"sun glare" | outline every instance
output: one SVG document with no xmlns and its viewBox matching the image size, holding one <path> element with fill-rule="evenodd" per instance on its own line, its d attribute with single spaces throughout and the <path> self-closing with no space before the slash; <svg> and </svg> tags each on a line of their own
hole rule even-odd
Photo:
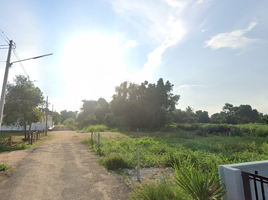
<svg viewBox="0 0 268 200">
<path fill-rule="evenodd" d="M 123 55 L 124 47 L 120 45 L 117 38 L 98 34 L 87 34 L 83 35 L 79 35 L 71 40 L 65 47 L 63 62 L 61 65 L 65 81 L 68 86 L 66 87 L 68 91 L 75 91 L 76 97 L 81 99 L 86 98 L 96 99 L 100 97 L 104 97 L 107 93 L 112 93 L 114 88 L 119 80 L 124 80 L 124 72 Z M 90 92 L 91 97 L 87 97 Z"/>
</svg>

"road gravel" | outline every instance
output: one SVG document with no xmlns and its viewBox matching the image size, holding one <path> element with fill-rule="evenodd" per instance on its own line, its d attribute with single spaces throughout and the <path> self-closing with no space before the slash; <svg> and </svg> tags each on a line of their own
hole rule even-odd
<svg viewBox="0 0 268 200">
<path fill-rule="evenodd" d="M 108 172 L 96 163 L 99 157 L 92 154 L 88 148 L 80 142 L 81 140 L 90 137 L 90 133 L 77 133 L 76 131 L 62 130 L 49 132 L 55 136 L 53 140 L 47 141 L 43 144 L 37 147 L 30 149 L 5 153 L 0 154 L 0 163 L 4 162 L 17 168 L 8 179 L 0 180 L 0 199 L 8 200 L 41 199 L 65 199 L 88 199 L 92 200 L 103 199 L 129 199 L 130 188 L 123 179 Z M 59 129 L 64 129 L 67 127 L 56 127 Z"/>
</svg>

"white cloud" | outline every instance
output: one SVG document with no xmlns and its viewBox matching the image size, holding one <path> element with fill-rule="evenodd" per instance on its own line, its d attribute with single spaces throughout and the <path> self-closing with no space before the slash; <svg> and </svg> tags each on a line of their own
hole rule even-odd
<svg viewBox="0 0 268 200">
<path fill-rule="evenodd" d="M 126 41 L 124 45 L 124 49 L 128 49 L 137 45 L 137 42 L 134 40 L 128 40 L 130 41 Z"/>
<path fill-rule="evenodd" d="M 144 65 L 143 69 L 140 74 L 135 76 L 143 77 L 150 81 L 151 74 L 154 69 L 161 64 L 162 56 L 163 54 L 168 48 L 177 44 L 183 39 L 186 34 L 187 30 L 186 24 L 183 19 L 183 14 L 181 14 L 185 11 L 188 1 L 165 0 L 155 1 L 148 1 L 138 0 L 134 1 L 116 0 L 111 0 L 114 6 L 114 10 L 118 13 L 122 14 L 125 17 L 123 18 L 128 20 L 137 31 L 144 43 L 147 43 L 155 48 L 147 55 L 147 61 Z"/>
<path fill-rule="evenodd" d="M 175 8 L 176 7 L 180 7 L 184 4 L 181 0 L 180 2 L 175 0 L 165 0 L 166 3 L 171 6 Z"/>
<path fill-rule="evenodd" d="M 181 85 L 177 88 L 180 89 L 188 89 L 186 90 L 193 88 L 197 88 L 204 87 L 204 85 Z"/>
<path fill-rule="evenodd" d="M 204 47 L 209 47 L 214 50 L 217 49 L 227 47 L 234 49 L 244 48 L 244 47 L 257 41 L 259 39 L 251 39 L 244 36 L 244 35 L 258 24 L 257 22 L 253 22 L 245 29 L 237 30 L 227 33 L 221 33 L 212 37 L 211 39 L 206 41 L 206 46 Z"/>
<path fill-rule="evenodd" d="M 209 3 L 211 0 L 199 0 L 194 4 L 197 6 L 203 4 Z"/>
<path fill-rule="evenodd" d="M 167 21 L 168 26 L 172 28 L 168 34 L 167 34 L 165 39 L 161 45 L 153 50 L 152 52 L 148 54 L 148 59 L 146 63 L 144 65 L 144 69 L 145 71 L 152 70 L 161 64 L 161 61 L 162 55 L 166 49 L 180 42 L 186 33 L 187 31 L 184 26 L 181 20 L 180 19 L 175 21 L 174 20 L 172 17 L 170 17 L 168 23 Z"/>
</svg>

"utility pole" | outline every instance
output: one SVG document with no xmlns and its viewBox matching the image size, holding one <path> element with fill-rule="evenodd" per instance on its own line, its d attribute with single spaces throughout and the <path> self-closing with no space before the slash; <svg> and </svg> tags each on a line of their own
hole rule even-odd
<svg viewBox="0 0 268 200">
<path fill-rule="evenodd" d="M 48 97 L 47 95 L 46 108 L 46 137 L 47 135 L 47 119 L 48 105 Z"/>
<path fill-rule="evenodd" d="M 52 105 L 52 128 L 54 126 L 53 121 L 53 106 L 55 105 Z"/>
<path fill-rule="evenodd" d="M 10 63 L 11 53 L 13 46 L 13 42 L 14 41 L 10 40 L 8 53 L 6 65 L 5 74 L 3 83 L 1 96 L 0 111 L 0 130 L 1 132 L 1 127 L 3 115 L 4 105 L 6 93 L 7 83 L 8 78 L 9 68 L 11 65 Z"/>
</svg>

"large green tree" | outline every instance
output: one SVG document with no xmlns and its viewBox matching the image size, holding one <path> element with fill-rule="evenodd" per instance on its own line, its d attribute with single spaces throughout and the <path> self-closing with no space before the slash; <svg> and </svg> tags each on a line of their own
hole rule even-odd
<svg viewBox="0 0 268 200">
<path fill-rule="evenodd" d="M 64 110 L 60 112 L 61 114 L 61 121 L 62 125 L 63 123 L 66 119 L 71 118 L 76 119 L 77 115 L 78 112 L 76 111 L 70 111 Z"/>
<path fill-rule="evenodd" d="M 14 80 L 14 84 L 7 84 L 7 90 L 4 110 L 4 114 L 3 123 L 6 125 L 19 125 L 24 128 L 25 136 L 26 140 L 27 125 L 29 125 L 29 132 L 31 128 L 31 124 L 40 121 L 42 114 L 37 108 L 39 106 L 44 102 L 44 98 L 43 94 L 40 89 L 33 84 L 30 80 L 23 76 L 19 74 Z"/>
<path fill-rule="evenodd" d="M 77 121 L 83 126 L 86 126 L 90 124 L 102 124 L 104 123 L 104 119 L 107 113 L 109 113 L 109 105 L 107 101 L 103 98 L 99 98 L 98 101 L 92 100 L 82 100 L 83 103 L 79 113 L 77 117 Z"/>
<path fill-rule="evenodd" d="M 175 106 L 179 99 L 179 95 L 172 94 L 173 86 L 168 80 L 165 84 L 161 77 L 157 82 L 157 84 L 151 84 L 146 81 L 140 84 L 131 83 L 125 82 L 121 83 L 120 86 L 116 87 L 116 94 L 113 95 L 113 99 L 110 104 L 110 106 L 115 123 L 120 126 L 124 126 L 134 128 L 149 128 L 161 127 L 165 126 L 168 122 L 168 115 L 175 110 Z"/>
</svg>

